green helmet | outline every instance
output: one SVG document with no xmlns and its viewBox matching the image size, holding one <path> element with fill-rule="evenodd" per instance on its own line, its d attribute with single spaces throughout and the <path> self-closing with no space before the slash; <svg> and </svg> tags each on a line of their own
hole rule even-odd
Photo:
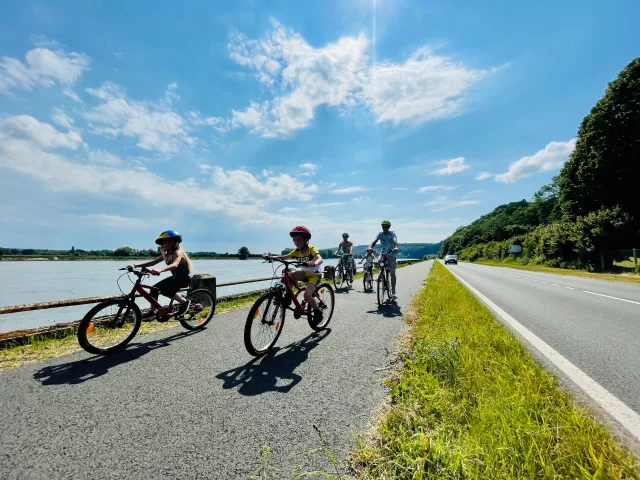
<svg viewBox="0 0 640 480">
<path fill-rule="evenodd" d="M 343 235 L 341 236 L 345 237 L 349 237 L 349 233 L 345 233 L 347 232 L 341 234 Z"/>
<path fill-rule="evenodd" d="M 391 222 L 387 220 L 383 220 L 381 223 L 381 226 L 391 226 Z"/>
</svg>

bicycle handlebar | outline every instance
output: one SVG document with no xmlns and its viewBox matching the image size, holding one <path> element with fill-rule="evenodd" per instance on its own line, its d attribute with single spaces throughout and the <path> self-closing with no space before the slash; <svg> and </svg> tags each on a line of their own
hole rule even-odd
<svg viewBox="0 0 640 480">
<path fill-rule="evenodd" d="M 129 273 L 133 273 L 139 277 L 141 277 L 145 275 L 151 275 L 151 272 L 145 267 L 141 267 L 139 271 L 132 267 L 123 267 L 125 268 L 120 268 L 117 270 L 125 270 L 129 272 Z"/>
</svg>

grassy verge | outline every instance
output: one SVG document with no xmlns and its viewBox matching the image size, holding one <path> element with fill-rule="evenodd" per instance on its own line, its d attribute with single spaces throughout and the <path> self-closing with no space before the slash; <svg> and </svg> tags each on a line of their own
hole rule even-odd
<svg viewBox="0 0 640 480">
<path fill-rule="evenodd" d="M 637 459 L 616 443 L 608 432 L 561 390 L 555 377 L 538 366 L 520 342 L 469 292 L 441 265 L 436 261 L 425 287 L 416 297 L 407 317 L 412 326 L 412 336 L 402 356 L 402 368 L 388 382 L 390 389 L 390 404 L 370 436 L 352 456 L 353 465 L 360 478 L 406 479 L 430 478 L 467 478 L 500 479 L 523 478 L 598 478 L 639 479 L 640 475 Z"/>
<path fill-rule="evenodd" d="M 640 276 L 630 273 L 622 273 L 618 274 L 612 273 L 595 273 L 578 270 L 573 270 L 535 265 L 522 265 L 515 263 L 504 263 L 499 261 L 485 260 L 477 260 L 473 263 L 494 266 L 506 267 L 523 270 L 550 273 L 594 279 L 606 280 L 640 284 Z"/>
<path fill-rule="evenodd" d="M 76 337 L 77 330 L 67 330 L 63 336 L 56 338 L 46 338 L 34 336 L 27 344 L 23 345 L 0 348 L 0 371 L 11 368 L 31 363 L 35 363 L 46 359 L 58 357 L 81 350 Z M 250 306 L 257 299 L 258 295 L 253 295 L 248 297 L 231 299 L 227 301 L 221 301 L 217 304 L 215 316 L 225 313 Z M 137 335 L 140 336 L 173 328 L 180 324 L 174 321 L 163 323 L 153 322 L 143 322 Z"/>
</svg>

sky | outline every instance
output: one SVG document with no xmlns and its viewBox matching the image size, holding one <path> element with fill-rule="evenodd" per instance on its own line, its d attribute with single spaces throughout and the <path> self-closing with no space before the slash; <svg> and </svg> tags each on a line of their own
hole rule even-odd
<svg viewBox="0 0 640 480">
<path fill-rule="evenodd" d="M 0 5 L 0 225 L 0 246 L 19 248 L 81 249 L 150 248 L 160 231 L 172 228 L 182 233 L 187 251 L 233 252 L 246 245 L 252 253 L 276 251 L 292 246 L 288 233 L 293 226 L 305 225 L 312 230 L 312 243 L 321 248 L 337 246 L 345 230 L 355 244 L 369 243 L 380 229 L 380 220 L 389 219 L 400 242 L 437 242 L 501 204 L 529 198 L 557 173 L 573 149 L 579 124 L 615 77 L 640 51 L 640 36 L 632 20 L 640 16 L 640 1 L 567 1 L 512 2 L 373 0 L 189 2 L 151 1 L 87 1 L 70 4 L 24 0 Z"/>
</svg>

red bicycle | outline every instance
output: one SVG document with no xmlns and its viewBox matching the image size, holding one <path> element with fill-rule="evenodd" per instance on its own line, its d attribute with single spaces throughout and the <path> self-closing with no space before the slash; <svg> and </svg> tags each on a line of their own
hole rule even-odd
<svg viewBox="0 0 640 480">
<path fill-rule="evenodd" d="M 293 311 L 294 318 L 298 319 L 305 315 L 311 328 L 316 331 L 320 331 L 326 328 L 332 318 L 335 302 L 335 296 L 332 287 L 327 283 L 318 284 L 313 296 L 323 313 L 322 322 L 315 324 L 312 317 L 313 313 L 304 299 L 305 288 L 300 288 L 289 274 L 289 265 L 301 265 L 296 261 L 292 261 L 270 258 L 268 262 L 278 261 L 285 266 L 281 278 L 277 281 L 257 299 L 249 312 L 245 325 L 244 336 L 245 347 L 249 353 L 255 356 L 261 356 L 267 353 L 272 349 L 282 332 L 287 309 Z"/>
<path fill-rule="evenodd" d="M 99 354 L 107 354 L 121 349 L 133 339 L 140 328 L 142 319 L 141 310 L 135 302 L 137 297 L 144 297 L 156 310 L 156 319 L 166 321 L 173 317 L 177 318 L 185 329 L 196 330 L 204 328 L 214 315 L 216 303 L 214 295 L 206 289 L 189 290 L 186 296 L 191 302 L 187 311 L 183 313 L 179 313 L 180 304 L 174 305 L 173 298 L 168 306 L 162 306 L 148 291 L 156 288 L 141 283 L 143 278 L 151 275 L 150 271 L 145 268 L 138 270 L 131 268 L 120 268 L 128 273 L 132 273 L 138 277 L 130 293 L 124 297 L 101 302 L 90 310 L 79 324 L 77 335 L 79 343 L 83 349 L 90 353 Z"/>
</svg>

